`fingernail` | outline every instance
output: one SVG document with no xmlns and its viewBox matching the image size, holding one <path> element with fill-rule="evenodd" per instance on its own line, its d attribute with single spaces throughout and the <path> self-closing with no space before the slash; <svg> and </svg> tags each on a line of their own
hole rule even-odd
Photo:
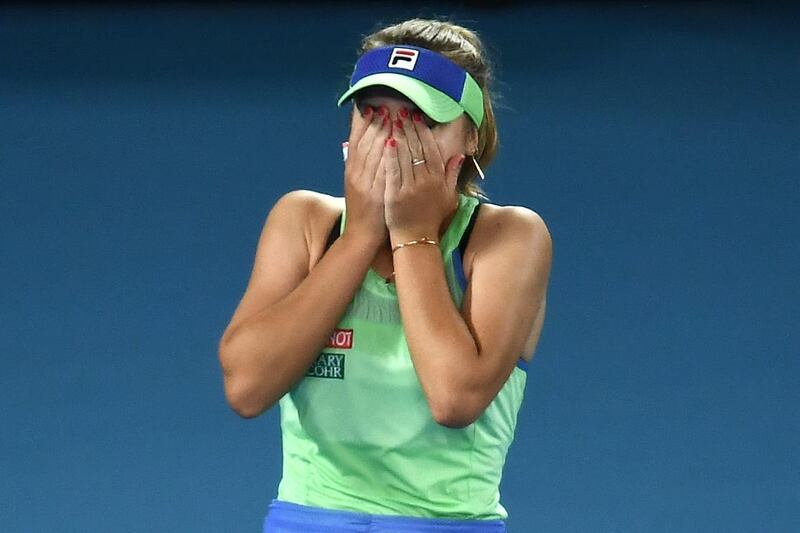
<svg viewBox="0 0 800 533">
<path fill-rule="evenodd" d="M 367 105 L 364 109 L 364 116 L 369 116 L 373 112 L 373 108 L 371 106 Z"/>
<path fill-rule="evenodd" d="M 392 137 L 393 138 L 389 138 L 388 140 L 391 147 L 396 147 L 397 143 L 396 139 Z"/>
<path fill-rule="evenodd" d="M 457 167 L 460 172 L 460 170 L 461 168 L 465 159 L 465 155 L 461 155 Z"/>
<path fill-rule="evenodd" d="M 409 116 L 409 112 L 407 108 L 401 108 L 399 113 L 401 117 L 406 118 Z"/>
<path fill-rule="evenodd" d="M 415 122 L 421 122 L 422 120 L 422 116 L 420 112 L 418 111 L 414 111 L 412 115 Z"/>
<path fill-rule="evenodd" d="M 398 128 L 402 129 L 403 128 L 403 124 L 401 120 L 399 118 L 394 121 L 394 125 Z"/>
<path fill-rule="evenodd" d="M 390 137 L 386 139 L 384 145 L 385 147 L 390 146 L 393 139 L 394 138 Z"/>
<path fill-rule="evenodd" d="M 381 106 L 379 109 L 379 114 L 382 116 L 386 116 L 388 113 L 388 108 L 385 106 Z"/>
</svg>

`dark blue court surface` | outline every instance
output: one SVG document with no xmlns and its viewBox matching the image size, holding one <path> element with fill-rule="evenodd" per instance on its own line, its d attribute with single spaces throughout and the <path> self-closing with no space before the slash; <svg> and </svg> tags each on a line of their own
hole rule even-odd
<svg viewBox="0 0 800 533">
<path fill-rule="evenodd" d="M 534 362 L 502 488 L 511 532 L 800 532 L 800 98 L 799 9 L 738 4 L 591 3 L 495 9 L 321 6 L 304 8 L 250 4 L 221 7 L 187 5 L 0 7 L 0 325 L 3 360 L 0 382 L 0 530 L 12 532 L 257 532 L 281 474 L 278 410 L 245 422 L 226 406 L 216 351 L 218 340 L 246 285 L 261 225 L 274 201 L 286 191 L 306 187 L 340 195 L 342 172 L 339 144 L 347 135 L 346 112 L 334 106 L 352 66 L 359 38 L 381 20 L 394 21 L 417 14 L 448 14 L 481 32 L 495 54 L 499 79 L 501 149 L 485 186 L 494 203 L 527 205 L 544 216 L 554 239 L 554 257 L 546 324 Z"/>
</svg>

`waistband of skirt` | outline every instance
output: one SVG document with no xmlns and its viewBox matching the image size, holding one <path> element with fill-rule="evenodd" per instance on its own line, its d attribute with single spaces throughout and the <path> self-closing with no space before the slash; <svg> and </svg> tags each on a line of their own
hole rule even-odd
<svg viewBox="0 0 800 533">
<path fill-rule="evenodd" d="M 410 531 L 421 533 L 506 533 L 505 523 L 501 520 L 481 520 L 378 515 L 349 511 L 307 506 L 275 499 L 271 502 L 265 522 L 264 533 L 275 531 L 308 531 L 313 526 L 315 530 L 324 531 L 378 533 L 404 533 Z"/>
</svg>

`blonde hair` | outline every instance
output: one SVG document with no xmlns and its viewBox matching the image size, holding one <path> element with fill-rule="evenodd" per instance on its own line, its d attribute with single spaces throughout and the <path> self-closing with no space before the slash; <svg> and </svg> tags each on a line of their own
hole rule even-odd
<svg viewBox="0 0 800 533">
<path fill-rule="evenodd" d="M 496 154 L 498 145 L 497 127 L 493 111 L 490 87 L 493 81 L 492 69 L 483 45 L 476 32 L 448 21 L 415 18 L 382 28 L 364 37 L 361 44 L 359 55 L 378 47 L 403 44 L 422 47 L 440 53 L 466 70 L 476 81 L 483 91 L 484 118 L 478 130 L 478 140 L 475 158 L 483 169 L 487 168 Z M 477 181 L 478 174 L 474 164 L 465 160 L 458 178 L 457 187 L 460 192 L 470 196 L 487 198 Z"/>
</svg>

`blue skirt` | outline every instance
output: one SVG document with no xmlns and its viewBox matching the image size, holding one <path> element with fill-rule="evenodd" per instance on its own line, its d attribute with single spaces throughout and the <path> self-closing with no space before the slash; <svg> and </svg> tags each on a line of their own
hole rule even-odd
<svg viewBox="0 0 800 533">
<path fill-rule="evenodd" d="M 264 521 L 263 533 L 506 533 L 505 523 L 500 520 L 466 520 L 377 515 L 347 511 L 317 508 L 277 500 L 273 500 Z"/>
</svg>

